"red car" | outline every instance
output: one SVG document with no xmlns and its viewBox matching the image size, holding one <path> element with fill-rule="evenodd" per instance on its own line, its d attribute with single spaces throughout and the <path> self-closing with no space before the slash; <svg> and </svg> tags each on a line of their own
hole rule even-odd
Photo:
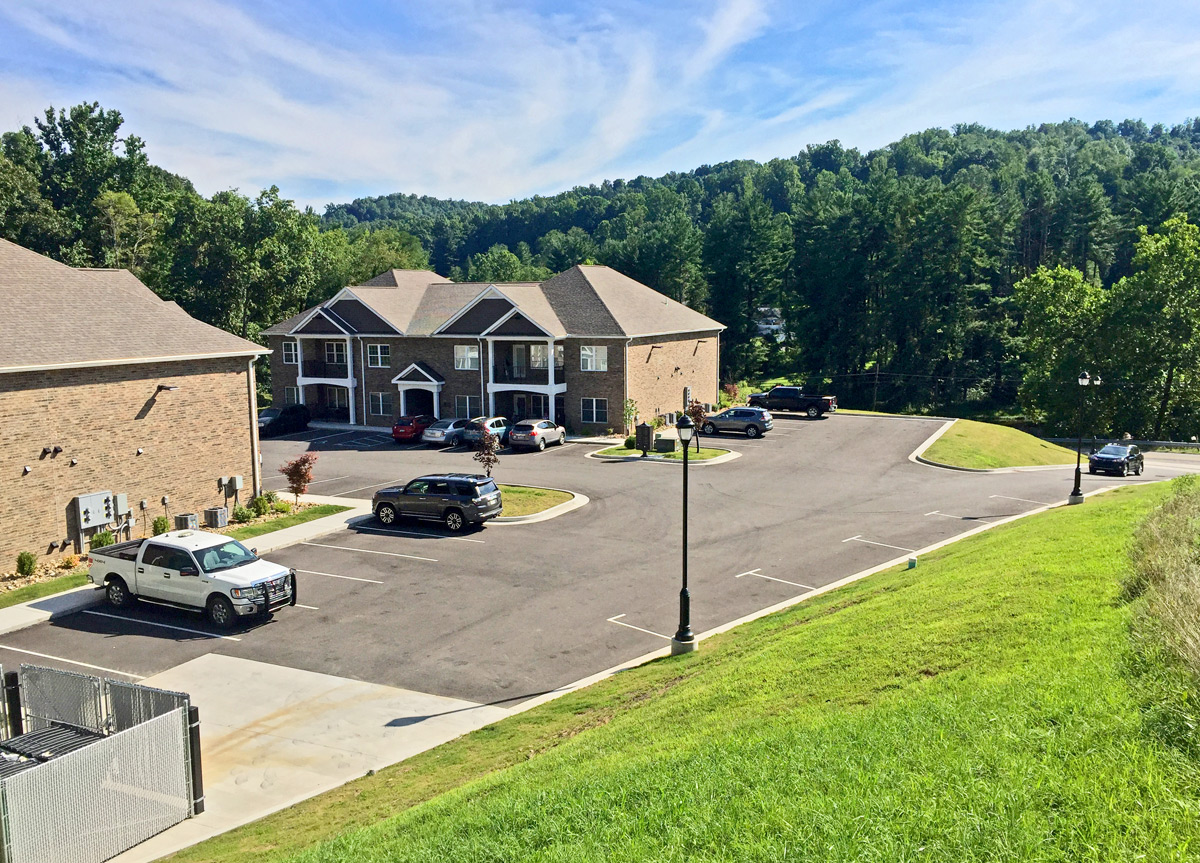
<svg viewBox="0 0 1200 863">
<path fill-rule="evenodd" d="M 404 416 L 397 419 L 392 429 L 392 435 L 394 440 L 397 444 L 418 441 L 425 430 L 438 419 L 431 415 L 419 415 L 415 416 Z"/>
</svg>

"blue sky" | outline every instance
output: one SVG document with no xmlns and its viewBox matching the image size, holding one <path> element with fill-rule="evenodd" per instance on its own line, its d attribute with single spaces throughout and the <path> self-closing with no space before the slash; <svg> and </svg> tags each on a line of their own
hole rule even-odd
<svg viewBox="0 0 1200 863">
<path fill-rule="evenodd" d="M 867 150 L 928 127 L 973 121 L 1005 129 L 1072 117 L 1174 123 L 1200 114 L 1200 5 L 1192 0 L 970 0 L 911 3 L 742 0 L 640 3 L 623 0 L 441 0 L 434 2 L 275 0 L 105 0 L 101 2 L 5 0 L 0 10 L 0 130 L 28 124 L 43 108 L 94 100 L 125 115 L 125 129 L 146 139 L 151 160 L 192 180 L 205 195 L 230 187 L 250 194 L 272 183 L 298 202 L 315 206 L 396 191 L 499 202 L 617 177 L 657 174 L 730 159 L 786 156 L 831 138 Z"/>
</svg>

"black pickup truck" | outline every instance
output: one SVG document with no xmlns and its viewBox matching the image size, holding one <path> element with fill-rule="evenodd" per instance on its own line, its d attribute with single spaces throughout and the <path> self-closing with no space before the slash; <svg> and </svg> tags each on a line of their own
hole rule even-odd
<svg viewBox="0 0 1200 863">
<path fill-rule="evenodd" d="M 751 394 L 748 399 L 749 406 L 765 408 L 770 411 L 788 411 L 803 412 L 812 419 L 837 410 L 837 396 L 823 396 L 804 394 L 799 386 L 776 386 L 766 393 Z"/>
</svg>

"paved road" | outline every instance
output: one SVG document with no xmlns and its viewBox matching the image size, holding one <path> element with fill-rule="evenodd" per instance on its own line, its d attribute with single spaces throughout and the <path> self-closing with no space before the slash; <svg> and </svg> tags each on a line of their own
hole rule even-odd
<svg viewBox="0 0 1200 863">
<path fill-rule="evenodd" d="M 86 671 L 72 662 L 143 677 L 211 652 L 474 701 L 510 705 L 665 645 L 676 624 L 680 566 L 681 470 L 678 465 L 597 461 L 583 457 L 588 448 L 576 443 L 539 454 L 504 454 L 495 474 L 503 482 L 566 487 L 587 493 L 590 505 L 553 521 L 526 525 L 494 525 L 464 536 L 450 536 L 435 525 L 407 524 L 394 531 L 372 526 L 274 552 L 267 557 L 300 570 L 300 607 L 279 612 L 270 622 L 217 638 L 199 617 L 146 607 L 127 613 L 101 607 L 0 638 L 0 659 L 7 667 L 28 660 Z M 910 463 L 906 456 L 939 427 L 936 420 L 837 415 L 817 421 L 781 417 L 774 432 L 759 441 L 723 436 L 721 444 L 742 454 L 724 465 L 692 465 L 690 515 L 693 625 L 697 633 L 987 522 L 1064 499 L 1073 485 L 1070 469 L 984 475 L 942 470 Z M 468 452 L 397 447 L 381 435 L 311 431 L 299 439 L 264 442 L 266 471 L 308 447 L 322 451 L 312 492 L 363 497 L 383 485 L 435 470 L 475 470 Z M 1142 479 L 1084 477 L 1085 491 L 1107 485 L 1161 479 L 1200 468 L 1200 458 L 1150 455 Z"/>
</svg>

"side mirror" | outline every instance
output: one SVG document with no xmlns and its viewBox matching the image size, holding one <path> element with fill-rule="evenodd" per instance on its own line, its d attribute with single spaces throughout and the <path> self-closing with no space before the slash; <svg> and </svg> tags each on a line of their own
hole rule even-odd
<svg viewBox="0 0 1200 863">
<path fill-rule="evenodd" d="M 199 575 L 198 569 L 191 567 L 186 567 L 181 569 L 179 573 L 181 577 L 195 577 Z"/>
<path fill-rule="evenodd" d="M 251 553 L 256 556 L 257 556 L 258 552 L 256 547 L 250 549 Z"/>
</svg>

